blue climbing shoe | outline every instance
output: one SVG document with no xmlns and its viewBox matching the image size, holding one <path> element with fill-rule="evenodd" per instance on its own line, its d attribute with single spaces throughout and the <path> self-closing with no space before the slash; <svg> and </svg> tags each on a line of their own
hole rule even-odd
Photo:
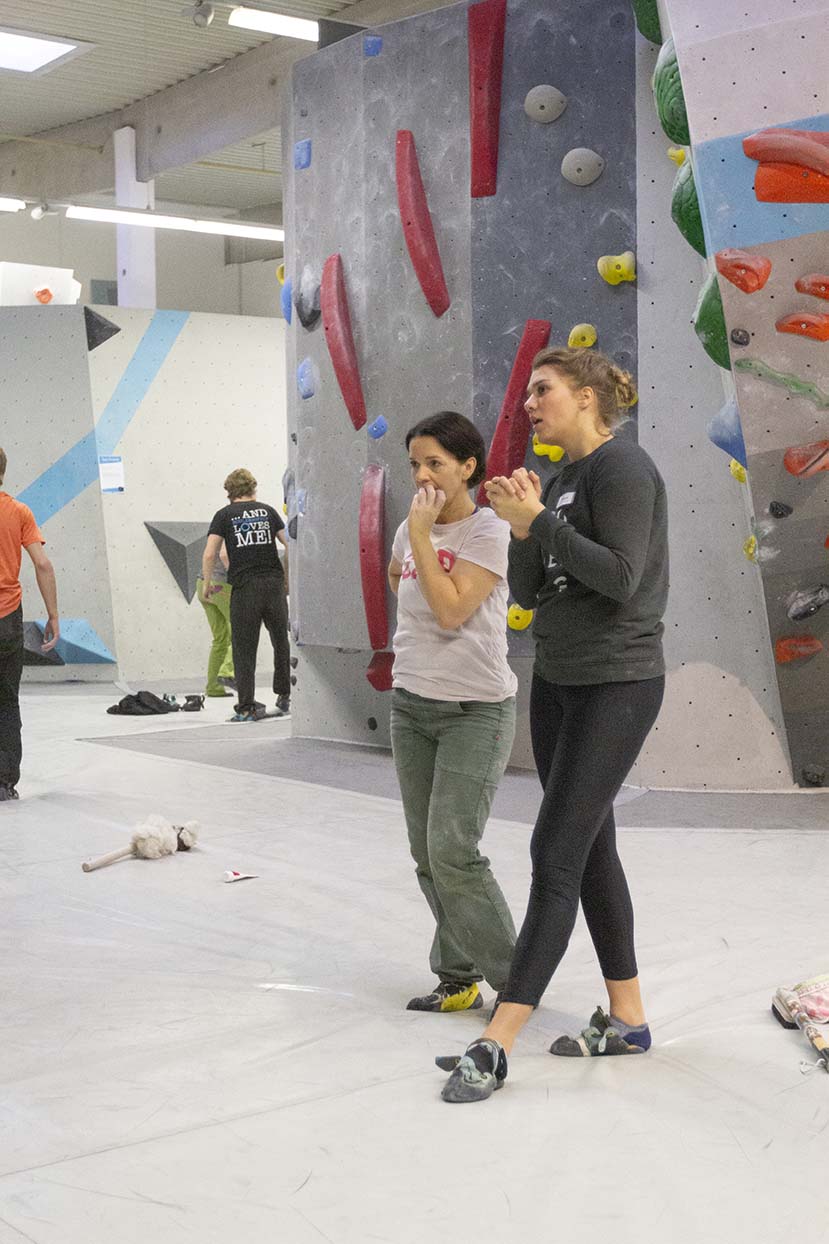
<svg viewBox="0 0 829 1244">
<path fill-rule="evenodd" d="M 612 1025 L 610 1019 L 599 1006 L 592 1016 L 589 1024 L 576 1039 L 563 1034 L 550 1045 L 550 1054 L 567 1057 L 587 1057 L 613 1055 L 644 1054 L 650 1044 L 650 1032 L 646 1025 L 629 1033 L 629 1040 L 622 1036 Z M 636 1043 L 632 1038 L 644 1039 L 646 1035 L 647 1046 Z"/>
</svg>

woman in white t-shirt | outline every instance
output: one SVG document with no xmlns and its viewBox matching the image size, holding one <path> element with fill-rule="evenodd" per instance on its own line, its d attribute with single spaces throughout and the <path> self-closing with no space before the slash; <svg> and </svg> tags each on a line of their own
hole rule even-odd
<svg viewBox="0 0 829 1244">
<path fill-rule="evenodd" d="M 478 848 L 494 794 L 509 758 L 515 730 L 515 677 L 507 663 L 506 618 L 509 527 L 488 508 L 478 509 L 470 493 L 485 477 L 485 448 L 480 433 L 468 419 L 454 412 L 441 412 L 418 423 L 405 437 L 416 491 L 407 517 L 396 533 L 388 575 L 398 601 L 391 721 L 392 744 L 417 878 L 437 924 L 429 961 L 439 983 L 430 994 L 410 1000 L 407 1009 L 440 1012 L 476 1009 L 483 1005 L 477 982 L 484 978 L 497 993 L 506 985 L 516 933 L 506 900 Z"/>
</svg>

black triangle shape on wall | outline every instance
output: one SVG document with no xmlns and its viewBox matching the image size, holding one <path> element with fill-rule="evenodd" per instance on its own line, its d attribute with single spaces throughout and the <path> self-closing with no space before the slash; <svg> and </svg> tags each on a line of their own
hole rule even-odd
<svg viewBox="0 0 829 1244">
<path fill-rule="evenodd" d="M 84 312 L 88 352 L 93 350 L 121 331 L 121 328 L 96 312 L 92 311 L 88 306 L 84 306 Z"/>
</svg>

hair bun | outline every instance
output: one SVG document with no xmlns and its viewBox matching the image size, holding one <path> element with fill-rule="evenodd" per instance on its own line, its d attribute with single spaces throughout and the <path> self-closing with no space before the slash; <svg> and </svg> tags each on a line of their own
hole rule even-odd
<svg viewBox="0 0 829 1244">
<path fill-rule="evenodd" d="M 625 408 L 634 405 L 638 399 L 638 394 L 631 373 L 614 365 L 611 372 L 616 388 L 616 399 L 619 406 Z"/>
</svg>

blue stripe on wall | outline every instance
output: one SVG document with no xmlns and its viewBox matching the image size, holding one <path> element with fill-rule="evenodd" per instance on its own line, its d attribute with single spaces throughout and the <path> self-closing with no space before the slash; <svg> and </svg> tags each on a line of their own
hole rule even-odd
<svg viewBox="0 0 829 1244">
<path fill-rule="evenodd" d="M 150 388 L 188 318 L 188 312 L 156 311 L 134 354 L 93 430 L 86 435 L 18 495 L 18 499 L 31 508 L 38 524 L 42 525 L 68 504 L 98 478 L 98 455 L 111 455 Z"/>
</svg>

